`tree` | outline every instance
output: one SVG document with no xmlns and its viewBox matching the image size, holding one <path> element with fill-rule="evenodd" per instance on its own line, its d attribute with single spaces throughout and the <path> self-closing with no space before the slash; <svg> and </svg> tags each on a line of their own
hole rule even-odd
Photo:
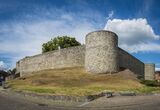
<svg viewBox="0 0 160 110">
<path fill-rule="evenodd" d="M 59 36 L 57 37 L 53 39 L 52 39 L 46 43 L 45 42 L 42 46 L 42 53 L 49 52 L 47 51 L 57 50 L 58 48 L 62 48 L 60 49 L 65 48 L 66 48 L 74 46 L 78 46 L 81 45 L 75 38 L 66 36 L 60 36 L 62 37 Z"/>
<path fill-rule="evenodd" d="M 12 74 L 12 75 L 16 74 L 16 68 L 13 68 L 11 71 L 11 69 L 7 71 L 8 74 Z"/>
</svg>

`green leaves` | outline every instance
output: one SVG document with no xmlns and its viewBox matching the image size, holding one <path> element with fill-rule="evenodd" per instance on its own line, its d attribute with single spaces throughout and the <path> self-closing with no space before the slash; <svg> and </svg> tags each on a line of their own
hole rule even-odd
<svg viewBox="0 0 160 110">
<path fill-rule="evenodd" d="M 153 80 L 141 80 L 140 82 L 145 85 L 147 86 L 154 87 L 160 87 L 160 82 L 159 82 L 155 80 L 151 81 Z"/>
<path fill-rule="evenodd" d="M 63 48 L 68 48 L 69 47 L 81 45 L 75 38 L 67 36 L 63 36 L 61 37 L 59 36 L 57 37 L 53 39 L 52 39 L 46 43 L 45 42 L 42 46 L 42 53 L 49 52 L 47 51 L 57 50 L 60 46 L 61 50 Z"/>
</svg>

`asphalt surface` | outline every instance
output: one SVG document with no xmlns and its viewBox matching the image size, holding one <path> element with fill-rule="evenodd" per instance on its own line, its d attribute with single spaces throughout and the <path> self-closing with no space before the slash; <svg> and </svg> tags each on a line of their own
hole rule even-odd
<svg viewBox="0 0 160 110">
<path fill-rule="evenodd" d="M 109 98 L 103 97 L 88 103 L 81 104 L 79 107 L 72 107 L 74 106 L 68 107 L 58 107 L 56 106 L 43 104 L 43 102 L 39 103 L 34 102 L 32 101 L 26 100 L 23 98 L 18 97 L 5 94 L 0 93 L 0 110 L 160 110 L 160 95 L 142 96 L 128 96 Z"/>
</svg>

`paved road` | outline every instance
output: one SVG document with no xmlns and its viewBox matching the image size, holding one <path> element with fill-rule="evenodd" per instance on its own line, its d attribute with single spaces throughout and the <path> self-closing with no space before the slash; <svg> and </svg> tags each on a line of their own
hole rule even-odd
<svg viewBox="0 0 160 110">
<path fill-rule="evenodd" d="M 82 107 L 58 107 L 46 105 L 40 104 L 27 100 L 22 99 L 17 97 L 13 97 L 9 95 L 5 95 L 0 93 L 0 110 L 160 110 L 160 97 L 159 95 L 155 96 L 143 96 L 125 97 L 117 97 L 108 99 L 104 97 L 92 102 L 84 104 L 83 105 Z"/>
<path fill-rule="evenodd" d="M 85 105 L 85 107 L 91 107 L 95 108 L 94 107 L 98 108 L 98 107 L 100 108 L 101 107 L 105 108 L 109 110 L 160 110 L 160 95 L 150 95 L 146 96 L 119 96 L 111 98 L 109 98 L 103 97 L 93 101 L 88 104 Z"/>
</svg>

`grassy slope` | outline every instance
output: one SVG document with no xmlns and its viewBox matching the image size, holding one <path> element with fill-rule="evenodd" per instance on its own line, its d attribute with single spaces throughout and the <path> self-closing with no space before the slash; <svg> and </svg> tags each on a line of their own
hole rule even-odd
<svg viewBox="0 0 160 110">
<path fill-rule="evenodd" d="M 9 83 L 12 89 L 19 91 L 29 91 L 41 93 L 57 94 L 70 95 L 77 95 L 82 96 L 86 95 L 93 94 L 104 91 L 127 91 L 146 92 L 156 90 L 158 89 L 156 88 L 148 88 L 141 84 L 139 82 L 135 77 L 130 71 L 124 71 L 117 74 L 111 74 L 113 75 L 105 74 L 94 74 L 86 73 L 83 68 L 78 67 L 76 68 L 68 68 L 53 70 L 47 70 L 38 72 L 38 74 L 33 74 L 29 76 L 26 76 L 24 79 L 22 78 L 11 81 Z"/>
</svg>

